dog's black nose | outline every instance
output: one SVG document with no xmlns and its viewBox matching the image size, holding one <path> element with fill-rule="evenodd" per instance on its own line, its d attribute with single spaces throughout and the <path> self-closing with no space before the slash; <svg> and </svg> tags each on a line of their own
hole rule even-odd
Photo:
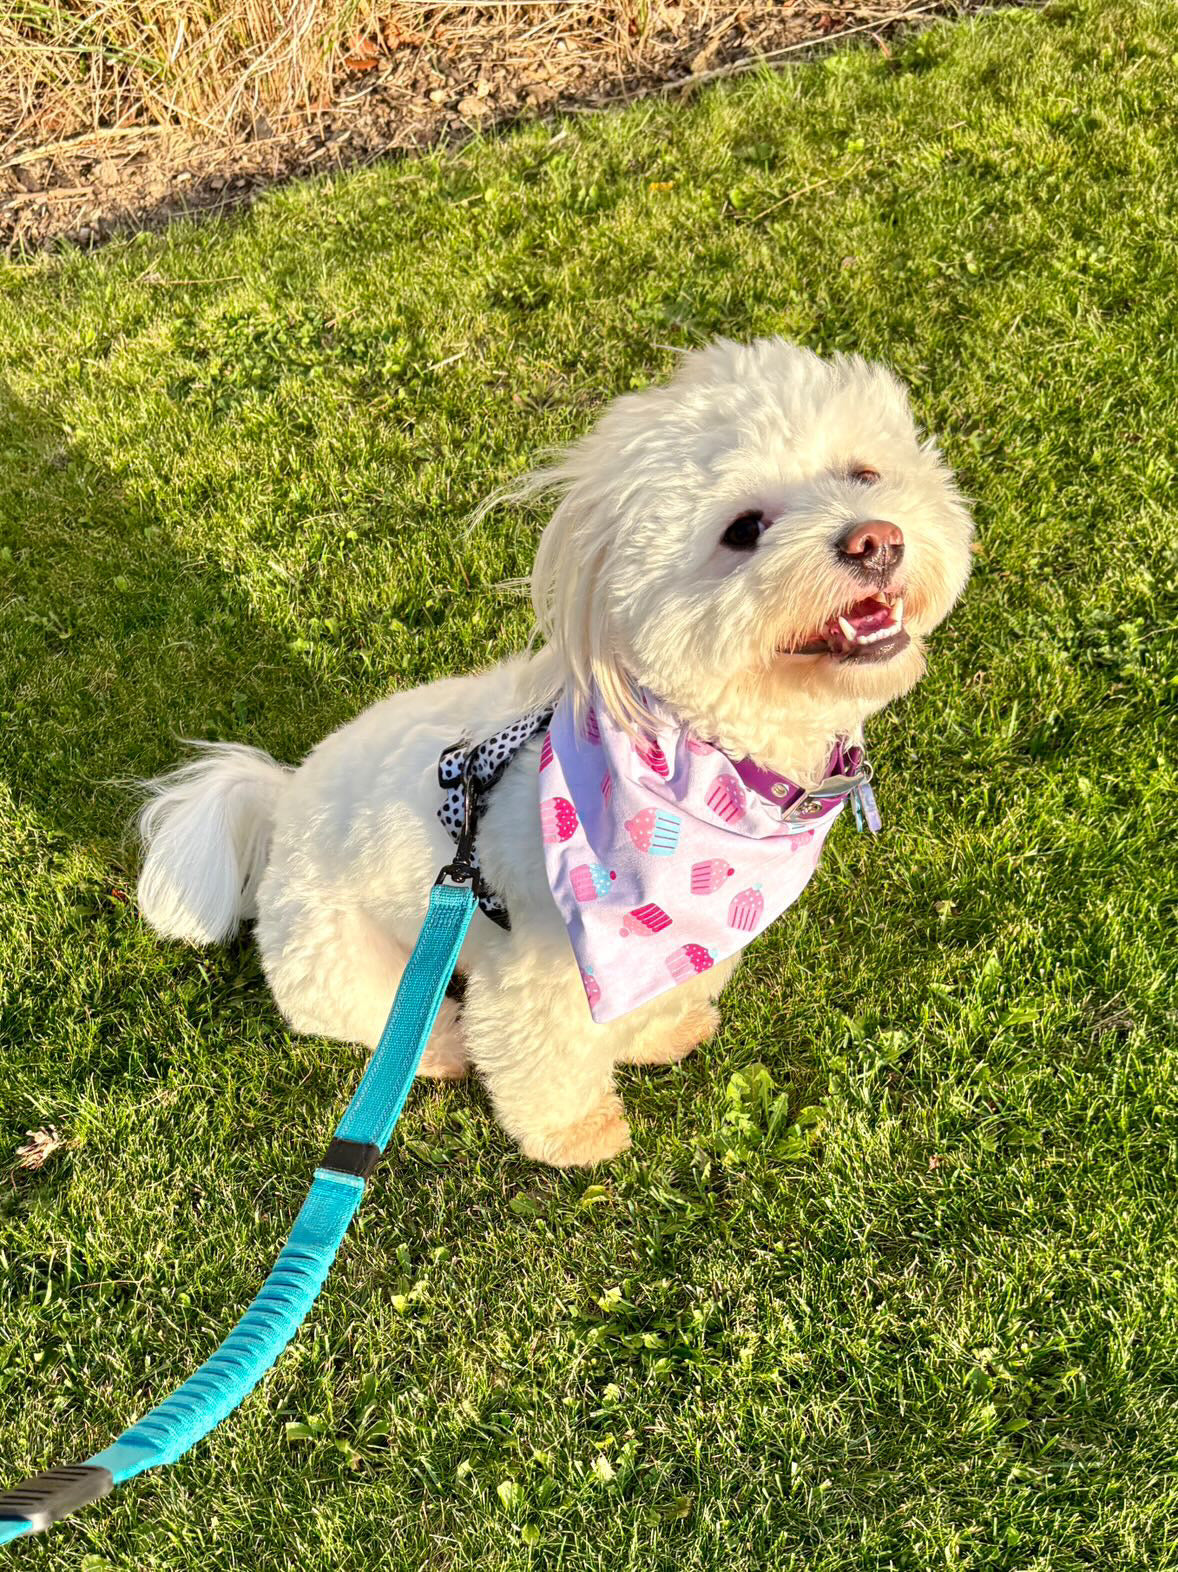
<svg viewBox="0 0 1178 1572">
<path fill-rule="evenodd" d="M 843 562 L 866 578 L 885 582 L 898 566 L 903 556 L 904 548 L 902 531 L 894 524 L 886 521 L 873 520 L 852 525 L 836 542 L 836 549 Z"/>
</svg>

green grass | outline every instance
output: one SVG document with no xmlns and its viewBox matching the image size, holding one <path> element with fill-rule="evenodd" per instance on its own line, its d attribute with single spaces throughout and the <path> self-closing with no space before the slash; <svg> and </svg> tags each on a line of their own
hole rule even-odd
<svg viewBox="0 0 1178 1572">
<path fill-rule="evenodd" d="M 606 1171 L 563 1176 L 525 1162 L 496 1127 L 478 1087 L 420 1087 L 312 1319 L 264 1386 L 192 1456 L 10 1555 L 28 1568 L 309 1569 L 1058 1569 L 1178 1567 L 1178 1070 L 1173 981 L 1178 377 L 1173 311 L 1178 30 L 1171 7 L 1084 2 L 927 31 L 889 59 L 867 51 L 655 106 L 274 192 L 250 214 L 0 272 L 0 708 L 0 1480 L 88 1455 L 182 1379 L 223 1335 L 265 1275 L 362 1062 L 354 1048 L 286 1035 L 248 943 L 203 954 L 159 942 L 136 920 L 122 781 L 169 765 L 183 736 L 235 737 L 293 759 L 376 696 L 519 648 L 527 609 L 495 584 L 527 570 L 539 519 L 512 511 L 465 529 L 480 496 L 587 423 L 608 396 L 667 372 L 673 344 L 780 330 L 822 350 L 857 347 L 896 366 L 977 503 L 981 548 L 968 598 L 935 642 L 928 681 L 872 731 L 886 835 L 877 845 L 840 828 L 804 901 L 748 956 L 715 1042 L 676 1070 L 625 1075 L 635 1150 Z M 52 1123 L 69 1143 L 35 1173 L 15 1167 L 24 1130 Z M 805 1105 L 820 1108 L 819 1140 L 781 1133 Z"/>
</svg>

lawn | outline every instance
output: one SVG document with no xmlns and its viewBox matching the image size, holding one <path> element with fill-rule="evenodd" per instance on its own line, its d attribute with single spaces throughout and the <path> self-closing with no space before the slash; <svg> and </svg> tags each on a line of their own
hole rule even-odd
<svg viewBox="0 0 1178 1572">
<path fill-rule="evenodd" d="M 0 271 L 0 1174 L 0 1481 L 90 1454 L 179 1382 L 215 1345 L 262 1281 L 362 1063 L 355 1048 L 286 1034 L 248 943 L 200 953 L 158 941 L 136 919 L 127 781 L 170 764 L 183 736 L 242 738 L 292 760 L 378 695 L 499 656 L 527 639 L 528 610 L 501 582 L 526 572 L 540 517 L 509 508 L 468 529 L 478 499 L 589 422 L 608 396 L 668 372 L 675 344 L 769 332 L 885 358 L 905 377 L 976 504 L 980 545 L 968 598 L 933 644 L 929 679 L 872 729 L 885 836 L 876 844 L 841 825 L 803 902 L 748 954 L 715 1042 L 674 1070 L 625 1073 L 635 1148 L 608 1169 L 561 1175 L 519 1157 L 475 1086 L 418 1088 L 313 1317 L 263 1387 L 194 1454 L 10 1553 L 14 1565 L 62 1569 L 643 1569 L 1160 1569 L 1178 1566 L 1178 1050 L 1172 973 L 1178 605 L 1174 292 L 1178 26 L 1168 5 L 1057 4 L 929 30 L 887 57 L 875 49 L 713 88 L 688 105 L 650 104 L 273 192 L 247 214 Z M 15 1149 L 44 1126 L 65 1143 L 29 1169 Z M 816 1138 L 780 1133 L 802 1107 L 818 1108 Z"/>
</svg>

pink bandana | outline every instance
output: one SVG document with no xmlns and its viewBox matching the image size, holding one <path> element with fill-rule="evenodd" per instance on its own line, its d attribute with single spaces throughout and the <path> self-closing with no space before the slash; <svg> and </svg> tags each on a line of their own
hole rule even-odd
<svg viewBox="0 0 1178 1572">
<path fill-rule="evenodd" d="M 562 695 L 543 744 L 540 760 L 540 820 L 549 884 L 568 931 L 595 1022 L 611 1021 L 741 950 L 796 900 L 814 871 L 827 832 L 843 801 L 806 798 L 783 815 L 786 782 L 746 760 L 738 764 L 670 721 L 636 744 L 595 704 L 576 728 L 572 701 Z"/>
</svg>

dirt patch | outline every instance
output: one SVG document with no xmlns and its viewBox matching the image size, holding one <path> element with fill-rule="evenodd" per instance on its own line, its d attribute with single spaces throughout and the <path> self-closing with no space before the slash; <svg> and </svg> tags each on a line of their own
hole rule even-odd
<svg viewBox="0 0 1178 1572">
<path fill-rule="evenodd" d="M 463 141 L 478 132 L 570 110 L 588 112 L 653 93 L 685 95 L 705 83 L 768 63 L 781 65 L 827 48 L 863 44 L 886 51 L 897 28 L 984 9 L 979 0 L 900 0 L 795 0 L 721 7 L 709 0 L 653 0 L 638 14 L 619 7 L 514 2 L 507 5 L 401 7 L 342 47 L 331 78 L 331 101 L 271 122 L 259 101 L 251 106 L 248 129 L 196 130 L 188 123 L 100 125 L 48 143 L 34 143 L 36 123 L 10 138 L 0 162 L 0 243 L 14 256 L 62 243 L 91 248 L 119 231 L 156 226 L 181 215 L 247 204 L 265 187 L 290 177 L 365 164 L 389 153 Z"/>
</svg>

